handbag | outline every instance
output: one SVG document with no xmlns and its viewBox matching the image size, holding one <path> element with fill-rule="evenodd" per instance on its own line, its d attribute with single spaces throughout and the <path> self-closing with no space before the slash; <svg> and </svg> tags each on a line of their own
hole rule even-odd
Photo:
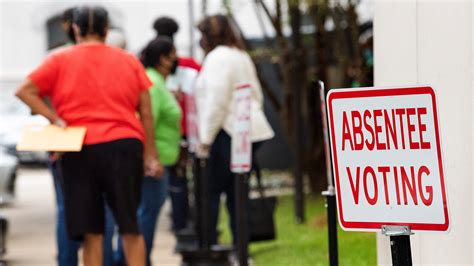
<svg viewBox="0 0 474 266">
<path fill-rule="evenodd" d="M 249 200 L 249 242 L 254 242 L 272 240 L 276 239 L 276 231 L 274 217 L 274 213 L 277 202 L 277 198 L 274 196 L 265 196 L 264 189 L 262 185 L 260 168 L 254 163 L 254 169 L 257 181 L 257 185 L 259 192 L 259 197 L 255 198 Z"/>
</svg>

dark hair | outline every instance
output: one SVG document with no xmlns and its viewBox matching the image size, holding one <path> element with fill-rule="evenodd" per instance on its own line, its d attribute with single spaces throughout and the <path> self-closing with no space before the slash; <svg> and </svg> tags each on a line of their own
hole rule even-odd
<svg viewBox="0 0 474 266">
<path fill-rule="evenodd" d="M 100 7 L 93 7 L 83 6 L 85 7 L 76 8 L 74 11 L 74 15 L 73 22 L 79 27 L 80 31 L 80 36 L 85 36 L 91 34 L 96 34 L 102 37 L 106 36 L 107 27 L 109 22 L 108 19 L 108 13 L 104 8 Z"/>
<path fill-rule="evenodd" d="M 66 24 L 67 24 L 67 28 L 65 30 L 68 37 L 72 42 L 76 43 L 76 42 L 73 29 L 72 30 L 73 17 L 75 8 L 73 7 L 65 10 L 61 16 L 61 21 Z"/>
<path fill-rule="evenodd" d="M 230 19 L 223 15 L 215 15 L 206 17 L 199 23 L 197 27 L 205 40 L 205 47 L 202 47 L 205 49 L 206 53 L 211 51 L 219 45 L 223 45 L 244 49 L 244 46 L 235 26 Z"/>
<path fill-rule="evenodd" d="M 153 28 L 159 36 L 166 36 L 172 39 L 173 41 L 174 34 L 179 30 L 179 26 L 175 20 L 169 17 L 163 16 L 165 17 L 160 17 L 155 20 L 153 24 Z"/>
<path fill-rule="evenodd" d="M 160 36 L 152 40 L 148 44 L 141 53 L 141 58 L 142 64 L 146 67 L 154 67 L 160 63 L 160 57 L 164 55 L 169 55 L 173 51 L 174 47 L 172 40 L 168 37 L 164 36 Z"/>
<path fill-rule="evenodd" d="M 64 23 L 71 23 L 72 25 L 73 20 L 73 16 L 75 8 L 73 7 L 65 10 L 64 11 L 61 16 L 61 21 Z"/>
</svg>

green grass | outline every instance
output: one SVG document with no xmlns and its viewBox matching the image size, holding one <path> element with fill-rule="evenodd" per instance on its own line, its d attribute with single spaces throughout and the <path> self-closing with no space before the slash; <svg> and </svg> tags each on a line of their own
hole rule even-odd
<svg viewBox="0 0 474 266">
<path fill-rule="evenodd" d="M 298 225 L 295 221 L 294 216 L 294 201 L 292 196 L 283 196 L 278 199 L 278 203 L 276 213 L 277 239 L 273 241 L 255 243 L 251 243 L 249 250 L 255 265 L 328 265 L 328 241 L 327 232 L 326 211 L 324 207 L 324 198 L 307 196 L 306 201 L 306 223 Z M 345 232 L 338 229 L 339 265 L 376 265 L 376 237 L 374 233 Z M 224 244 L 230 244 L 230 233 L 227 225 L 228 217 L 226 211 L 222 207 L 221 212 L 219 227 L 222 233 L 221 240 Z"/>
</svg>

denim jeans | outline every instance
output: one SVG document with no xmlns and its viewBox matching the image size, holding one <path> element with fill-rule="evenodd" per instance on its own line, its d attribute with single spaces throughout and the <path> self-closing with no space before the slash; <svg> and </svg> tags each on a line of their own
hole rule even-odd
<svg viewBox="0 0 474 266">
<path fill-rule="evenodd" d="M 146 250 L 146 261 L 148 266 L 152 265 L 151 264 L 150 254 L 153 247 L 154 236 L 157 223 L 161 208 L 166 200 L 168 187 L 168 179 L 170 171 L 170 167 L 165 167 L 165 171 L 164 176 L 160 179 L 149 177 L 144 177 L 142 187 L 140 207 L 137 212 L 137 215 L 140 229 L 144 237 Z M 118 247 L 115 256 L 116 265 L 126 265 L 123 251 L 123 247 L 121 239 L 118 240 Z"/>
<path fill-rule="evenodd" d="M 70 240 L 68 237 L 64 211 L 64 201 L 59 172 L 55 161 L 49 161 L 49 168 L 53 177 L 57 208 L 56 216 L 56 240 L 58 255 L 57 259 L 59 266 L 74 266 L 78 265 L 78 253 L 81 243 L 76 241 Z M 115 224 L 112 213 L 106 205 L 105 211 L 106 219 L 106 225 L 104 230 L 103 255 L 103 266 L 113 266 L 113 257 L 112 240 Z"/>
<path fill-rule="evenodd" d="M 171 202 L 172 212 L 172 227 L 174 231 L 178 231 L 182 229 L 186 228 L 188 219 L 189 207 L 187 181 L 186 177 L 177 176 L 176 170 L 171 170 L 169 174 L 169 193 Z"/>
<path fill-rule="evenodd" d="M 211 212 L 211 244 L 218 244 L 218 235 L 217 230 L 221 195 L 223 192 L 226 196 L 226 205 L 229 217 L 229 226 L 231 230 L 233 243 L 235 244 L 237 239 L 236 232 L 235 201 L 235 197 L 234 174 L 230 171 L 231 153 L 231 139 L 229 135 L 222 130 L 221 130 L 216 137 L 211 147 L 208 168 L 210 190 Z"/>
</svg>

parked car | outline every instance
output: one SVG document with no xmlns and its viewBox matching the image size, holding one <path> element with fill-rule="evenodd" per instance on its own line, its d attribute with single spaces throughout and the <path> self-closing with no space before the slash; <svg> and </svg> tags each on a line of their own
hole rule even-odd
<svg viewBox="0 0 474 266">
<path fill-rule="evenodd" d="M 32 164 L 36 163 L 45 164 L 48 160 L 48 156 L 46 152 L 30 151 L 25 151 L 19 152 L 16 150 L 16 146 L 21 137 L 21 133 L 26 126 L 35 125 L 47 125 L 48 121 L 43 117 L 39 115 L 31 115 L 29 108 L 13 96 L 14 92 L 12 89 L 2 89 L 0 92 L 0 113 L 1 117 L 0 130 L 0 146 L 3 146 L 8 154 L 16 156 L 21 164 Z"/>
<path fill-rule="evenodd" d="M 15 193 L 15 184 L 17 172 L 18 164 L 18 160 L 15 156 L 11 155 L 6 152 L 5 148 L 0 147 L 0 206 L 6 204 L 10 203 L 13 201 Z"/>
</svg>

